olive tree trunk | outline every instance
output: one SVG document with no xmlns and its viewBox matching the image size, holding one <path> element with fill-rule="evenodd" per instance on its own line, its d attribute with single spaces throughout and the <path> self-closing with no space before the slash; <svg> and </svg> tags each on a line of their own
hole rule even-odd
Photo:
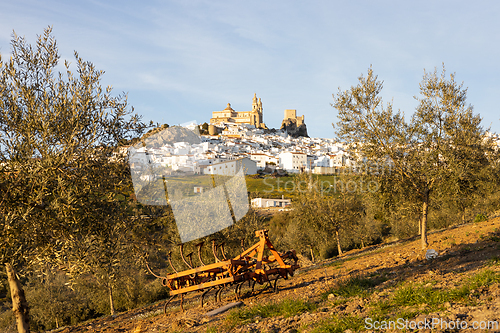
<svg viewBox="0 0 500 333">
<path fill-rule="evenodd" d="M 110 312 L 111 316 L 113 316 L 115 315 L 115 311 L 113 295 L 113 290 L 111 285 L 109 285 L 108 288 L 110 304 Z"/>
<path fill-rule="evenodd" d="M 428 216 L 429 196 L 429 192 L 428 189 L 425 193 L 422 208 L 421 229 L 421 243 L 422 249 L 426 250 L 428 246 L 427 233 L 427 220 Z"/>
<path fill-rule="evenodd" d="M 343 254 L 343 253 L 340 242 L 339 231 L 337 230 L 335 231 L 336 235 L 336 239 L 338 248 L 338 254 L 339 256 Z"/>
<path fill-rule="evenodd" d="M 14 267 L 9 263 L 5 264 L 12 302 L 12 307 L 16 320 L 17 327 L 19 333 L 25 333 L 29 332 L 29 310 L 25 295 L 21 285 L 17 277 Z"/>
</svg>

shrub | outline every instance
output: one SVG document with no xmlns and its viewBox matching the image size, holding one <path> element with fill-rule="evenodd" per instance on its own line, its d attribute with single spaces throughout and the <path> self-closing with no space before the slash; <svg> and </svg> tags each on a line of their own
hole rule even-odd
<svg viewBox="0 0 500 333">
<path fill-rule="evenodd" d="M 478 213 L 474 219 L 474 223 L 477 223 L 482 222 L 488 220 L 488 218 L 485 214 L 479 213 L 479 215 Z"/>
</svg>

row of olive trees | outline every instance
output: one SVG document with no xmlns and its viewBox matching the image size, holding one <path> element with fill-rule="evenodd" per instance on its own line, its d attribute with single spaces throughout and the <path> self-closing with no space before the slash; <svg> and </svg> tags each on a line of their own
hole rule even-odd
<svg viewBox="0 0 500 333">
<path fill-rule="evenodd" d="M 364 245 L 379 238 L 390 231 L 393 236 L 403 237 L 421 234 L 421 248 L 427 248 L 427 231 L 430 226 L 435 228 L 444 227 L 454 222 L 466 222 L 468 215 L 476 213 L 478 209 L 498 210 L 499 158 L 498 149 L 481 124 L 481 119 L 466 102 L 466 89 L 455 81 L 455 75 L 447 76 L 444 67 L 442 72 L 425 73 L 421 83 L 416 112 L 407 120 L 402 112 L 394 111 L 391 103 L 384 105 L 380 96 L 383 85 L 369 68 L 367 77 L 360 76 L 358 85 L 346 90 L 340 90 L 334 97 L 333 107 L 339 111 L 336 129 L 339 140 L 346 142 L 357 161 L 358 168 L 352 169 L 349 175 L 338 176 L 341 181 L 348 182 L 377 184 L 368 191 L 353 191 L 345 188 L 334 194 L 325 192 L 313 177 L 297 176 L 298 199 L 294 204 L 294 210 L 273 219 L 272 224 L 280 239 L 299 248 L 304 252 L 307 247 L 316 247 L 323 258 L 332 253 L 332 246 L 336 246 L 338 255 L 343 253 L 341 243 L 347 246 Z M 306 188 L 300 188 L 300 184 L 307 184 Z M 435 219 L 429 222 L 429 216 Z"/>
<path fill-rule="evenodd" d="M 64 272 L 49 264 L 38 267 L 32 267 L 37 271 L 29 273 L 22 279 L 25 291 L 30 307 L 30 328 L 35 331 L 46 331 L 69 325 L 75 325 L 83 321 L 110 314 L 108 290 L 97 283 L 98 277 L 93 274 L 81 274 L 73 279 L 71 284 L 68 276 Z M 127 311 L 166 298 L 168 294 L 167 288 L 161 285 L 161 280 L 157 279 L 146 271 L 144 265 L 131 262 L 115 269 L 117 288 L 113 290 L 114 305 L 117 311 Z M 0 331 L 5 332 L 13 331 L 12 326 L 12 311 L 5 311 L 0 317 Z"/>
<path fill-rule="evenodd" d="M 383 235 L 384 230 L 382 221 L 374 219 L 375 213 L 373 205 L 369 201 L 367 195 L 357 184 L 361 184 L 364 180 L 358 175 L 336 175 L 335 189 L 326 188 L 319 178 L 310 174 L 300 174 L 295 176 L 295 199 L 292 203 L 292 210 L 277 214 L 270 220 L 271 235 L 279 247 L 292 247 L 300 253 L 325 259 L 337 254 L 342 255 L 346 249 L 355 246 L 364 246 L 380 240 Z"/>
<path fill-rule="evenodd" d="M 427 235 L 429 208 L 433 200 L 454 201 L 461 211 L 464 221 L 466 211 L 497 177 L 498 151 L 482 126 L 480 116 L 473 113 L 473 109 L 466 101 L 467 89 L 455 81 L 455 74 L 447 76 L 443 65 L 442 74 L 425 72 L 420 87 L 420 96 L 416 97 L 418 105 L 414 114 L 407 120 L 401 111 L 394 111 L 391 103 L 383 104 L 380 95 L 383 85 L 370 68 L 366 77 L 361 76 L 357 85 L 336 94 L 332 106 L 338 110 L 337 136 L 349 144 L 350 148 L 366 161 L 389 165 L 393 174 L 382 180 L 387 184 L 380 189 L 385 191 L 378 198 L 394 212 L 404 206 L 410 211 L 420 206 L 419 219 L 422 249 L 428 247 Z"/>
<path fill-rule="evenodd" d="M 290 210 L 276 214 L 270 221 L 271 236 L 275 245 L 281 248 L 293 248 L 307 257 L 326 259 L 338 254 L 342 255 L 346 249 L 361 248 L 384 241 L 408 238 L 421 234 L 420 226 L 421 218 L 421 207 L 407 185 L 399 179 L 396 173 L 387 173 L 383 175 L 361 174 L 356 171 L 349 175 L 336 175 L 337 185 L 347 182 L 348 186 L 339 186 L 336 191 L 321 191 L 321 181 L 317 176 L 302 174 L 296 176 L 296 186 L 297 194 Z M 443 187 L 434 192 L 433 200 L 430 204 L 429 215 L 429 229 L 440 229 L 456 224 L 464 223 L 464 215 L 461 202 L 457 202 L 454 193 Z M 476 199 L 467 206 L 467 222 L 499 209 L 500 202 L 499 179 L 492 183 L 488 181 L 477 183 L 477 191 L 470 195 Z M 361 186 L 355 185 L 370 182 L 378 184 L 371 191 L 361 190 Z M 493 174 L 498 175 L 498 171 L 492 170 Z"/>
<path fill-rule="evenodd" d="M 69 284 L 77 288 L 76 284 L 82 281 L 89 281 L 106 291 L 109 302 L 109 313 L 115 314 L 115 294 L 124 294 L 121 289 L 122 274 L 130 266 L 145 268 L 144 259 L 167 272 L 166 254 L 175 249 L 180 241 L 171 210 L 167 207 L 142 206 L 134 200 L 130 171 L 126 160 L 113 155 L 118 145 L 133 141 L 147 128 L 128 107 L 126 95 L 111 96 L 111 87 L 101 88 L 100 81 L 103 72 L 95 69 L 92 63 L 84 61 L 75 52 L 76 72 L 71 72 L 69 63 L 65 62 L 65 73 L 55 72 L 60 58 L 56 41 L 51 34 L 51 28 L 47 28 L 33 46 L 14 34 L 12 41 L 12 57 L 4 63 L 0 57 L 0 263 L 5 266 L 18 332 L 30 332 L 29 309 L 22 282 L 37 280 L 19 277 L 41 267 L 53 266 L 52 276 L 64 272 Z M 242 221 L 206 239 L 207 244 L 213 237 L 239 253 L 242 239 L 247 246 L 255 241 L 253 232 L 264 227 L 262 218 L 251 212 Z M 173 260 L 176 265 L 184 265 L 177 255 Z M 203 253 L 209 263 L 209 252 Z"/>
</svg>

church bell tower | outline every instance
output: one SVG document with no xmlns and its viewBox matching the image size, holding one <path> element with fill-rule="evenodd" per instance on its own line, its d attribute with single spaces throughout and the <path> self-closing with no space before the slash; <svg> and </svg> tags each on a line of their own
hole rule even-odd
<svg viewBox="0 0 500 333">
<path fill-rule="evenodd" d="M 256 93 L 254 93 L 254 95 L 252 105 L 252 113 L 250 121 L 252 125 L 253 125 L 257 128 L 261 128 L 263 123 L 263 112 L 261 99 L 256 97 Z"/>
</svg>

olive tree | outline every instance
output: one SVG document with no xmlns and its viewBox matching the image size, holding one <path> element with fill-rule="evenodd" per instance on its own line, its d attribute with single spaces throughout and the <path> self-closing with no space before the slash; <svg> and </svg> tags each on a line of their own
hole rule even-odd
<svg viewBox="0 0 500 333">
<path fill-rule="evenodd" d="M 442 73 L 438 74 L 437 69 L 430 73 L 425 72 L 420 87 L 420 96 L 414 98 L 419 102 L 415 112 L 407 121 L 401 111 L 394 111 L 391 103 L 384 105 L 380 95 L 384 83 L 378 80 L 371 67 L 366 77 L 359 77 L 359 84 L 333 95 L 334 99 L 332 106 L 338 110 L 337 135 L 348 142 L 364 158 L 382 163 L 389 163 L 394 174 L 393 179 L 404 184 L 401 188 L 410 189 L 411 195 L 420 206 L 420 216 L 421 244 L 424 249 L 428 246 L 427 232 L 429 203 L 437 187 L 444 186 L 454 187 L 449 183 L 458 181 L 458 177 L 465 175 L 457 168 L 468 169 L 468 165 L 461 162 L 485 157 L 490 147 L 490 142 L 485 139 L 485 131 L 481 126 L 481 117 L 473 113 L 473 108 L 466 103 L 467 89 L 455 81 L 455 74 L 447 76 L 443 65 Z M 472 188 L 469 184 L 456 192 Z M 466 177 L 468 182 L 472 181 L 472 177 Z"/>
<path fill-rule="evenodd" d="M 333 248 L 336 248 L 339 255 L 343 254 L 342 244 L 344 240 L 341 234 L 347 234 L 355 229 L 361 221 L 364 215 L 364 207 L 359 193 L 343 185 L 333 190 L 329 188 L 324 188 L 322 183 L 310 175 L 300 174 L 296 176 L 294 189 L 298 192 L 293 205 L 293 211 L 289 214 L 290 220 L 288 224 L 285 238 L 291 245 L 303 248 L 309 246 L 318 249 L 322 257 L 327 258 L 331 255 Z M 338 175 L 339 185 L 348 178 Z"/>
<path fill-rule="evenodd" d="M 64 63 L 65 73 L 56 72 L 60 57 L 57 44 L 48 27 L 38 38 L 35 45 L 29 45 L 25 39 L 14 34 L 11 42 L 12 52 L 11 58 L 3 61 L 0 54 L 0 262 L 6 266 L 15 316 L 19 332 L 29 332 L 29 311 L 17 273 L 37 258 L 65 256 L 64 249 L 72 248 L 63 244 L 92 235 L 99 235 L 99 224 L 104 221 L 95 219 L 96 215 L 100 218 L 108 214 L 106 204 L 114 200 L 113 189 L 117 188 L 124 175 L 123 168 L 112 157 L 118 143 L 141 131 L 143 126 L 139 119 L 128 106 L 126 95 L 113 96 L 111 87 L 104 88 L 99 84 L 103 72 L 96 69 L 92 63 L 84 61 L 75 51 L 76 72 L 71 72 L 69 62 Z"/>
</svg>

